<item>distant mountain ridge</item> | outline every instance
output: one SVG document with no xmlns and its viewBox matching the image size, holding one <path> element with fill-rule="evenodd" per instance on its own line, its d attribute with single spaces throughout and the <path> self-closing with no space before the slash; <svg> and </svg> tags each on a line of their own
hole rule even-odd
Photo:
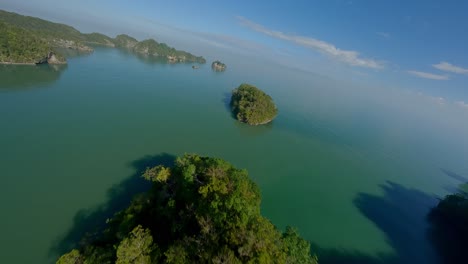
<svg viewBox="0 0 468 264">
<path fill-rule="evenodd" d="M 47 61 L 50 63 L 66 63 L 65 57 L 60 55 L 56 48 L 65 48 L 88 52 L 92 52 L 93 48 L 88 45 L 99 45 L 118 48 L 124 48 L 143 55 L 159 57 L 164 58 L 171 62 L 204 63 L 207 61 L 201 56 L 196 56 L 188 52 L 175 49 L 164 43 L 159 43 L 153 39 L 144 40 L 140 42 L 134 38 L 123 34 L 112 38 L 100 33 L 83 33 L 72 27 L 64 24 L 56 23 L 34 17 L 20 15 L 12 12 L 0 10 L 0 63 L 5 64 L 34 64 Z M 50 61 L 51 54 L 55 54 L 55 61 Z"/>
</svg>

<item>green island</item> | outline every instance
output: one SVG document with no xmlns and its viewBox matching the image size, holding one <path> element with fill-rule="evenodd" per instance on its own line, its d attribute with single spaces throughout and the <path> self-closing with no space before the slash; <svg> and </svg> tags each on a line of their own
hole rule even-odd
<svg viewBox="0 0 468 264">
<path fill-rule="evenodd" d="M 283 234 L 260 213 L 261 194 L 258 187 L 249 177 L 247 171 L 235 168 L 229 163 L 221 159 L 201 156 L 193 154 L 187 154 L 176 159 L 174 167 L 165 167 L 161 165 L 146 169 L 142 176 L 153 184 L 148 192 L 135 196 L 130 205 L 109 219 L 104 230 L 86 234 L 83 238 L 80 248 L 74 249 L 58 258 L 57 264 L 104 263 L 256 263 L 295 263 L 310 264 L 317 263 L 317 257 L 310 254 L 310 243 L 300 237 L 296 230 L 288 226 Z"/>
<path fill-rule="evenodd" d="M 448 195 L 439 201 L 438 205 L 431 209 L 428 218 L 431 225 L 429 231 L 429 235 L 442 257 L 443 263 L 460 263 L 460 260 L 465 259 L 466 255 L 465 251 L 468 245 L 468 184 L 463 184 L 458 193 Z"/>
<path fill-rule="evenodd" d="M 218 60 L 217 60 L 213 62 L 211 66 L 214 71 L 225 71 L 226 69 L 226 65 Z"/>
<path fill-rule="evenodd" d="M 276 116 L 278 112 L 277 108 L 272 99 L 269 95 L 263 92 L 263 91 L 252 85 L 244 83 L 232 91 L 232 95 L 230 103 L 233 115 L 240 121 L 252 125 L 259 125 L 271 122 Z"/>
<path fill-rule="evenodd" d="M 84 34 L 72 27 L 64 24 L 56 23 L 33 17 L 25 16 L 10 12 L 0 10 L 0 64 L 30 64 L 32 65 L 42 63 L 59 64 L 66 63 L 66 58 L 56 49 L 61 48 L 72 49 L 87 52 L 92 52 L 93 48 L 89 45 L 96 45 L 128 49 L 135 53 L 147 56 L 152 56 L 166 59 L 170 62 L 203 63 L 207 63 L 203 57 L 194 55 L 185 51 L 177 50 L 164 43 L 159 43 L 152 39 L 144 40 L 140 42 L 130 36 L 124 35 L 119 35 L 114 39 L 103 34 L 97 33 Z"/>
</svg>

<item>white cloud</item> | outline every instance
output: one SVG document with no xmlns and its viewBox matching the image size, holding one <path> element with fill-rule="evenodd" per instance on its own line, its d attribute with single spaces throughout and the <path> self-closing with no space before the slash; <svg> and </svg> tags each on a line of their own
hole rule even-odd
<svg viewBox="0 0 468 264">
<path fill-rule="evenodd" d="M 243 17 L 236 17 L 241 23 L 242 25 L 247 27 L 255 31 L 262 33 L 271 37 L 292 42 L 299 45 L 312 49 L 319 51 L 332 57 L 338 60 L 353 66 L 363 67 L 375 69 L 380 69 L 384 68 L 383 63 L 372 59 L 364 58 L 360 57 L 359 52 L 350 50 L 343 50 L 338 48 L 332 44 L 324 41 L 308 37 L 302 36 L 290 35 L 282 32 L 269 29 L 259 24 L 253 22 Z"/>
<path fill-rule="evenodd" d="M 456 101 L 455 104 L 460 107 L 466 109 L 468 109 L 468 103 L 466 103 L 463 101 Z"/>
<path fill-rule="evenodd" d="M 390 33 L 384 32 L 376 32 L 376 34 L 383 38 L 388 39 L 391 37 Z"/>
<path fill-rule="evenodd" d="M 445 75 L 434 74 L 425 72 L 418 71 L 414 71 L 410 70 L 412 71 L 407 71 L 408 73 L 421 78 L 436 80 L 449 80 L 449 76 Z"/>
<path fill-rule="evenodd" d="M 439 62 L 441 63 L 432 65 L 433 67 L 442 71 L 450 72 L 458 74 L 468 74 L 468 69 L 453 65 L 447 62 Z"/>
</svg>

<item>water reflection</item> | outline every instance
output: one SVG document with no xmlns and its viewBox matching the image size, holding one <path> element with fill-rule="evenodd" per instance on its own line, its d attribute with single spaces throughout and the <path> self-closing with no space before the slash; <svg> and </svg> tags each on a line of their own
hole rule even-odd
<svg viewBox="0 0 468 264">
<path fill-rule="evenodd" d="M 77 50 L 77 49 L 58 48 L 56 48 L 57 52 L 64 56 L 68 59 L 72 58 L 89 56 L 89 55 L 93 54 L 93 52 Z"/>
<path fill-rule="evenodd" d="M 52 83 L 58 80 L 63 72 L 67 69 L 67 65 L 39 65 L 35 66 L 27 65 L 0 65 L 0 80 L 2 80 L 0 83 L 0 91 L 19 90 L 34 88 L 38 87 L 42 87 Z"/>
<path fill-rule="evenodd" d="M 118 50 L 120 54 L 122 54 L 126 56 L 131 56 L 136 58 L 141 62 L 148 65 L 172 66 L 179 64 L 194 64 L 192 63 L 177 63 L 169 62 L 166 58 L 162 57 L 145 55 L 146 54 L 137 53 L 127 49 L 122 48 L 118 48 L 115 50 Z"/>
</svg>

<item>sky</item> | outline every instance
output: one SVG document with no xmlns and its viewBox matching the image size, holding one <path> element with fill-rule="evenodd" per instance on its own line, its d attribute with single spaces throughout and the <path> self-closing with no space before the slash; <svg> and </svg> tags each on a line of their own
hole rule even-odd
<svg viewBox="0 0 468 264">
<path fill-rule="evenodd" d="M 181 0 L 165 1 L 135 0 L 131 1 L 117 0 L 0 0 L 0 9 L 21 13 L 71 25 L 83 32 L 101 32 L 113 36 L 120 33 L 131 34 L 140 39 L 151 37 L 176 47 L 199 52 L 206 57 L 220 56 L 223 52 L 261 58 L 304 70 L 342 79 L 351 79 L 389 87 L 398 87 L 427 95 L 442 103 L 449 103 L 468 109 L 468 33 L 468 1 L 440 0 L 385 1 L 381 0 L 315 0 L 235 1 Z"/>
</svg>

